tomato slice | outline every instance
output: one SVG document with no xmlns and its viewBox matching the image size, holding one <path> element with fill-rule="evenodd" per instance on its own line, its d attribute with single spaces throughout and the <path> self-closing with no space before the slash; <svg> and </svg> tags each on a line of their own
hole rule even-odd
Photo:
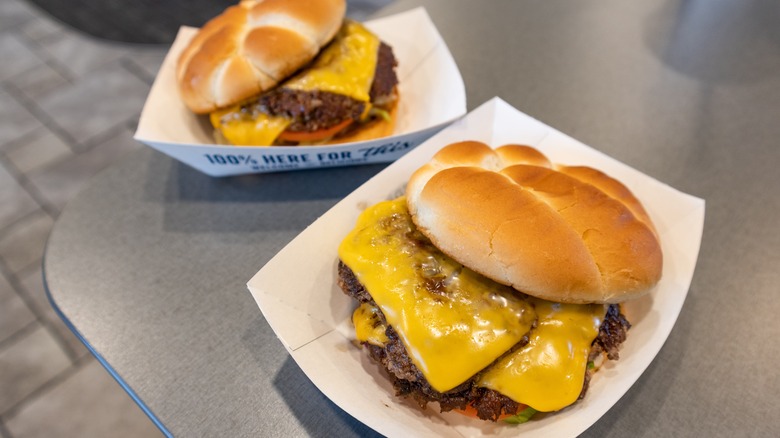
<svg viewBox="0 0 780 438">
<path fill-rule="evenodd" d="M 286 141 L 309 142 L 327 139 L 333 136 L 351 124 L 355 120 L 351 119 L 347 119 L 339 123 L 328 128 L 310 132 L 302 131 L 297 132 L 285 131 L 279 134 L 278 138 Z"/>
<path fill-rule="evenodd" d="M 477 411 L 470 403 L 469 405 L 467 405 L 465 409 L 454 409 L 454 411 L 465 416 L 473 418 L 478 418 Z"/>
</svg>

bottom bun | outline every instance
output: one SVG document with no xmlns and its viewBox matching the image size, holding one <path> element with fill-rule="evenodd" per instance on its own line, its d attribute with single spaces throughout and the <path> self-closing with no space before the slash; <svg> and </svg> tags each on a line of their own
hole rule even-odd
<svg viewBox="0 0 780 438">
<path fill-rule="evenodd" d="M 324 144 L 340 144 L 365 141 L 391 136 L 395 129 L 397 113 L 397 99 L 387 113 L 390 115 L 389 120 L 379 118 L 363 124 L 359 126 L 347 133 L 339 136 L 328 141 Z"/>
</svg>

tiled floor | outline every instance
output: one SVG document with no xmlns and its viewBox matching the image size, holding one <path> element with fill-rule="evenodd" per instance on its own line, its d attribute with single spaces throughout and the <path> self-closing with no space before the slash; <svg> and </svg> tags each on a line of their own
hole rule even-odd
<svg viewBox="0 0 780 438">
<path fill-rule="evenodd" d="M 131 437 L 161 436 L 160 432 L 63 324 L 48 303 L 42 283 L 41 260 L 48 233 L 62 208 L 88 179 L 129 151 L 143 147 L 131 139 L 135 124 L 156 71 L 166 51 L 165 46 L 139 47 L 96 41 L 58 23 L 22 0 L 1 0 L 0 6 L 0 176 L 0 437 L 60 437 L 126 436 Z"/>
<path fill-rule="evenodd" d="M 167 47 L 126 45 L 95 40 L 57 22 L 23 0 L 0 0 L 0 437 L 135 437 L 160 436 L 160 432 L 63 324 L 47 301 L 42 281 L 41 261 L 48 233 L 64 205 L 91 177 L 132 150 L 143 147 L 131 138 L 144 101 Z M 359 20 L 388 0 L 357 0 L 350 2 L 350 14 Z"/>
</svg>

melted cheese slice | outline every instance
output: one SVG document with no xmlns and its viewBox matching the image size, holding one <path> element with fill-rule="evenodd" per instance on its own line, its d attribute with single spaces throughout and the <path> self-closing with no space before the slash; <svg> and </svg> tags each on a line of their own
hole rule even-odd
<svg viewBox="0 0 780 438">
<path fill-rule="evenodd" d="M 458 264 L 431 245 L 423 245 L 408 237 L 416 232 L 406 207 L 405 197 L 392 201 L 383 202 L 368 209 L 361 215 L 355 228 L 340 245 L 339 256 L 371 294 L 388 322 L 397 332 L 411 359 L 434 389 L 441 392 L 449 390 L 469 379 L 518 343 L 529 330 L 535 318 L 532 306 L 511 289 L 493 282 Z"/>
<path fill-rule="evenodd" d="M 420 237 L 409 217 L 404 198 L 370 207 L 361 215 L 355 228 L 338 248 L 341 260 L 348 265 L 374 298 L 390 325 L 394 327 L 414 362 L 435 389 L 445 391 L 458 385 L 492 363 L 477 378 L 476 384 L 502 393 L 515 401 L 545 412 L 559 410 L 575 402 L 582 390 L 591 345 L 605 316 L 607 307 L 603 305 L 560 304 L 534 298 L 523 300 L 512 290 L 486 279 L 459 265 L 432 246 L 415 243 Z M 380 346 L 386 344 L 385 327 L 377 315 L 379 309 L 364 303 L 352 314 L 358 340 Z M 531 326 L 535 319 L 536 325 L 529 335 L 528 345 L 506 354 Z"/>
<path fill-rule="evenodd" d="M 322 51 L 309 67 L 279 86 L 283 88 L 305 91 L 320 90 L 345 95 L 360 101 L 369 102 L 369 95 L 376 67 L 380 40 L 361 24 L 347 19 L 333 42 Z M 291 123 L 291 119 L 259 113 L 253 114 L 241 112 L 242 104 L 210 113 L 210 120 L 215 129 L 219 131 L 224 138 L 234 145 L 272 145 L 276 139 Z M 366 113 L 371 105 L 366 104 Z"/>
<path fill-rule="evenodd" d="M 306 91 L 320 90 L 348 96 L 361 101 L 368 102 L 370 89 L 373 82 L 377 61 L 380 40 L 366 28 L 355 21 L 347 20 L 337 36 L 333 44 L 328 45 L 315 60 L 312 66 L 283 84 L 283 88 Z"/>
<path fill-rule="evenodd" d="M 606 305 L 583 305 L 555 303 L 538 299 L 533 299 L 538 319 L 536 328 L 532 331 L 530 341 L 527 345 L 512 354 L 508 355 L 486 371 L 478 380 L 477 385 L 492 389 L 505 395 L 517 402 L 528 405 L 539 411 L 555 411 L 574 403 L 578 398 L 582 390 L 588 358 L 592 343 L 598 334 L 599 328 L 606 313 Z"/>
<path fill-rule="evenodd" d="M 275 140 L 287 127 L 291 123 L 291 119 L 270 116 L 259 112 L 254 118 L 240 117 L 240 107 L 236 106 L 225 110 L 218 110 L 210 114 L 211 123 L 228 142 L 234 145 L 241 146 L 256 145 L 260 146 L 273 144 Z"/>
<path fill-rule="evenodd" d="M 387 328 L 378 317 L 379 308 L 367 303 L 363 303 L 353 312 L 353 323 L 355 327 L 356 337 L 360 342 L 367 342 L 370 344 L 382 347 L 389 341 L 385 333 Z"/>
</svg>

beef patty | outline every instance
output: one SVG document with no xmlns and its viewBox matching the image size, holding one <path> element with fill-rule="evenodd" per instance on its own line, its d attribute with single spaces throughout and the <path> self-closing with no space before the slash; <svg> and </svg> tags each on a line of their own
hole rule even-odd
<svg viewBox="0 0 780 438">
<path fill-rule="evenodd" d="M 372 359 L 383 366 L 392 382 L 398 396 L 413 398 L 423 410 L 431 402 L 438 402 L 442 412 L 458 409 L 465 409 L 469 404 L 475 408 L 480 419 L 495 421 L 503 414 L 513 415 L 518 413 L 520 405 L 509 398 L 493 390 L 476 386 L 474 377 L 449 391 L 442 393 L 433 389 L 416 366 L 412 362 L 397 334 L 389 324 L 385 334 L 389 340 L 384 347 L 363 343 Z M 630 324 L 620 312 L 619 306 L 613 304 L 609 307 L 598 334 L 591 347 L 590 359 L 593 360 L 604 352 L 611 361 L 617 359 L 619 346 L 625 341 Z M 351 269 L 339 260 L 338 269 L 338 284 L 346 294 L 361 303 L 369 303 L 376 307 L 374 300 L 355 276 Z M 587 369 L 584 383 L 579 399 L 584 398 L 593 370 Z M 519 348 L 528 343 L 528 338 L 524 337 L 514 348 Z M 379 315 L 383 323 L 387 325 L 380 310 Z"/>
<path fill-rule="evenodd" d="M 366 103 L 344 95 L 319 90 L 305 91 L 288 89 L 278 87 L 262 95 L 255 101 L 247 104 L 241 108 L 241 112 L 248 115 L 262 113 L 274 116 L 283 116 L 293 120 L 286 130 L 293 132 L 311 132 L 332 127 L 348 119 L 359 120 L 365 109 Z M 395 97 L 393 93 L 398 81 L 395 69 L 397 62 L 391 47 L 381 42 L 378 52 L 378 57 L 374 77 L 370 91 L 371 102 L 376 106 L 381 107 L 392 102 Z"/>
</svg>

